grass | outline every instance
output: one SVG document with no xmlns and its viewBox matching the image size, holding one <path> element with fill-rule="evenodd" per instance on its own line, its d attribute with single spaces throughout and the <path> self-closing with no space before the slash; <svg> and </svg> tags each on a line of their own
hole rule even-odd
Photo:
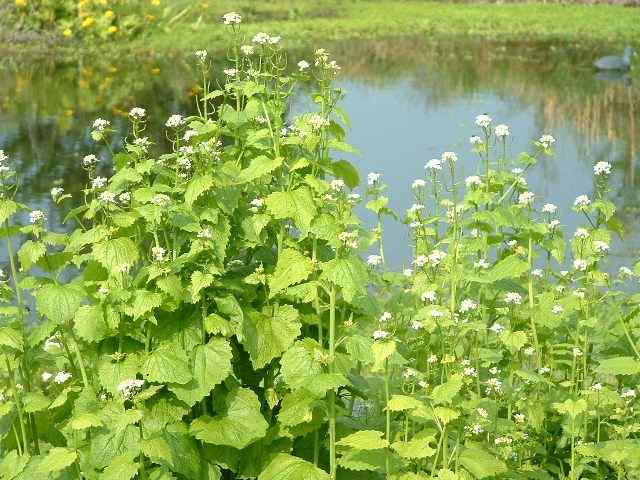
<svg viewBox="0 0 640 480">
<path fill-rule="evenodd" d="M 316 2 L 308 0 L 263 2 L 233 1 L 219 2 L 207 7 L 184 0 L 173 5 L 172 17 L 161 27 L 129 42 L 120 42 L 118 48 L 150 48 L 156 50 L 190 51 L 203 47 L 215 49 L 224 47 L 224 31 L 219 21 L 220 15 L 231 9 L 243 13 L 245 32 L 264 31 L 282 35 L 290 47 L 366 38 L 370 39 L 403 36 L 422 36 L 444 39 L 474 38 L 500 41 L 525 40 L 592 43 L 613 45 L 640 44 L 640 9 L 603 5 L 592 6 L 582 5 L 504 4 L 454 4 L 414 1 L 330 1 Z M 85 45 L 59 43 L 59 49 L 65 54 L 81 54 L 88 50 Z M 16 52 L 16 48 L 4 41 L 4 50 Z M 24 54 L 24 44 L 18 49 Z"/>
</svg>

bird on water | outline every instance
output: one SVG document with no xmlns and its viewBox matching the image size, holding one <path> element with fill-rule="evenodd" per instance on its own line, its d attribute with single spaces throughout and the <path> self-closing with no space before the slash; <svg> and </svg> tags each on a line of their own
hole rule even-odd
<svg viewBox="0 0 640 480">
<path fill-rule="evenodd" d="M 631 46 L 627 46 L 624 51 L 622 56 L 606 56 L 599 59 L 594 62 L 594 66 L 599 70 L 612 70 L 625 71 L 630 69 L 632 57 L 636 54 L 635 50 Z"/>
</svg>

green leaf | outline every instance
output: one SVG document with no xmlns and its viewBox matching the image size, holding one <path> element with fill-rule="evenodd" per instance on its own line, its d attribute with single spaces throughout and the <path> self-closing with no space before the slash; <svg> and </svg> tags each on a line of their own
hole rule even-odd
<svg viewBox="0 0 640 480">
<path fill-rule="evenodd" d="M 200 196 L 213 187 L 215 183 L 212 177 L 208 173 L 203 175 L 199 175 L 190 180 L 185 191 L 184 197 L 186 206 L 190 208 Z"/>
<path fill-rule="evenodd" d="M 317 342 L 310 338 L 305 338 L 295 342 L 282 356 L 280 362 L 281 368 L 281 372 L 288 386 L 293 390 L 306 387 L 308 379 L 322 373 L 324 368 L 319 359 L 323 354 L 323 350 Z"/>
<path fill-rule="evenodd" d="M 385 360 L 391 357 L 396 351 L 396 345 L 395 341 L 378 341 L 373 344 L 372 350 L 374 358 L 374 363 L 371 368 L 371 372 L 379 372 L 384 370 Z"/>
<path fill-rule="evenodd" d="M 85 296 L 83 292 L 78 288 L 72 285 L 49 284 L 44 286 L 39 290 L 35 294 L 38 312 L 44 315 L 54 322 L 60 324 L 72 320 L 81 303 Z"/>
<path fill-rule="evenodd" d="M 322 269 L 321 280 L 328 282 L 340 287 L 343 297 L 347 302 L 351 302 L 355 296 L 364 294 L 368 285 L 368 270 L 362 260 L 356 257 L 342 258 L 337 257 L 321 265 Z"/>
<path fill-rule="evenodd" d="M 283 161 L 283 157 L 276 157 L 274 160 L 263 155 L 260 155 L 252 160 L 248 167 L 240 172 L 238 179 L 238 183 L 246 183 L 251 182 L 271 172 L 281 166 Z"/>
<path fill-rule="evenodd" d="M 480 283 L 494 283 L 504 279 L 517 278 L 529 270 L 529 266 L 527 262 L 515 255 L 510 255 L 497 263 L 486 272 L 479 275 L 469 275 L 469 280 Z"/>
<path fill-rule="evenodd" d="M 242 323 L 242 343 L 249 354 L 254 368 L 261 368 L 288 349 L 300 334 L 301 328 L 298 311 L 290 305 L 280 305 L 274 307 L 272 316 L 267 313 L 252 310 L 247 313 Z"/>
<path fill-rule="evenodd" d="M 355 188 L 359 185 L 360 181 L 359 173 L 357 169 L 349 162 L 345 160 L 339 160 L 331 164 L 331 170 L 335 177 L 342 179 L 349 188 Z"/>
<path fill-rule="evenodd" d="M 271 193 L 265 200 L 265 204 L 269 212 L 277 219 L 293 219 L 297 227 L 304 231 L 308 230 L 317 211 L 311 191 L 306 187 L 300 187 L 295 190 Z"/>
<path fill-rule="evenodd" d="M 507 470 L 506 464 L 482 448 L 473 446 L 472 448 L 463 448 L 459 458 L 460 464 L 466 468 L 474 477 L 479 479 L 499 475 L 505 473 Z"/>
<path fill-rule="evenodd" d="M 633 357 L 623 356 L 618 357 L 614 357 L 601 360 L 600 363 L 596 369 L 596 372 L 605 375 L 632 375 L 640 373 L 640 362 Z"/>
<path fill-rule="evenodd" d="M 312 464 L 300 458 L 289 455 L 284 453 L 276 454 L 272 460 L 260 474 L 257 480 L 329 480 L 330 476 L 325 472 Z"/>
<path fill-rule="evenodd" d="M 78 337 L 88 342 L 99 342 L 108 336 L 109 329 L 105 321 L 101 305 L 82 305 L 76 312 L 74 320 L 74 330 Z"/>
<path fill-rule="evenodd" d="M 41 242 L 35 242 L 31 240 L 27 240 L 21 247 L 17 253 L 20 264 L 23 270 L 27 271 L 42 258 L 45 256 L 47 250 L 45 244 Z"/>
<path fill-rule="evenodd" d="M 435 404 L 450 404 L 453 399 L 458 393 L 462 387 L 463 383 L 462 375 L 458 374 L 455 374 L 450 376 L 449 380 L 443 384 L 436 386 L 430 396 Z"/>
<path fill-rule="evenodd" d="M 405 395 L 393 395 L 387 403 L 387 409 L 394 412 L 409 410 L 411 410 L 424 407 L 423 402 L 413 397 Z"/>
<path fill-rule="evenodd" d="M 513 354 L 515 354 L 526 345 L 528 341 L 527 335 L 524 331 L 519 331 L 513 332 L 509 330 L 506 330 L 500 334 L 499 337 L 502 342 L 509 350 Z"/>
<path fill-rule="evenodd" d="M 183 350 L 171 345 L 166 344 L 151 353 L 147 358 L 143 368 L 144 375 L 150 382 L 185 384 L 193 379 L 188 366 L 188 359 L 186 354 Z"/>
<path fill-rule="evenodd" d="M 289 248 L 283 250 L 278 258 L 277 264 L 273 275 L 269 277 L 270 298 L 274 296 L 283 290 L 290 286 L 298 283 L 306 279 L 313 272 L 313 262 L 299 251 Z"/>
<path fill-rule="evenodd" d="M 191 437 L 187 433 L 183 424 L 177 424 L 166 427 L 162 432 L 142 441 L 142 451 L 153 462 L 157 464 L 166 466 L 174 472 L 180 474 L 189 479 L 200 479 L 202 474 L 202 463 L 200 459 L 197 442 Z"/>
<path fill-rule="evenodd" d="M 225 409 L 221 414 L 214 417 L 202 416 L 191 423 L 190 432 L 199 440 L 216 445 L 225 445 L 240 449 L 265 436 L 268 426 L 260 411 L 260 403 L 255 393 L 249 389 L 236 387 L 225 397 Z"/>
<path fill-rule="evenodd" d="M 23 471 L 30 459 L 29 454 L 22 455 L 18 455 L 17 450 L 8 451 L 1 460 L 0 458 L 0 478 L 4 480 L 10 480 L 21 473 Z"/>
<path fill-rule="evenodd" d="M 23 398 L 24 408 L 25 413 L 32 413 L 44 410 L 48 408 L 51 403 L 51 400 L 45 396 L 42 392 L 36 391 L 25 393 Z"/>
<path fill-rule="evenodd" d="M 357 471 L 377 471 L 385 469 L 385 456 L 376 451 L 354 450 L 350 450 L 341 455 L 338 461 L 338 465 L 345 469 Z"/>
<path fill-rule="evenodd" d="M 121 238 L 110 239 L 94 245 L 93 252 L 94 258 L 106 269 L 112 274 L 119 272 L 123 266 L 127 266 L 131 267 L 139 260 L 139 254 L 135 244 L 129 237 L 119 237 Z"/>
<path fill-rule="evenodd" d="M 200 294 L 203 289 L 208 287 L 213 283 L 214 279 L 213 275 L 209 273 L 204 273 L 200 271 L 195 271 L 191 276 L 191 282 L 189 286 L 189 290 L 191 294 L 192 299 L 192 303 L 197 303 L 200 299 Z"/>
<path fill-rule="evenodd" d="M 232 371 L 232 367 L 231 363 L 232 355 L 231 347 L 227 341 L 221 338 L 212 338 L 206 345 L 198 345 L 195 349 L 193 356 L 193 379 L 184 385 L 175 385 L 170 387 L 170 390 L 181 400 L 190 406 L 192 406 L 210 393 L 213 388 L 224 380 Z"/>
<path fill-rule="evenodd" d="M 384 434 L 383 432 L 371 430 L 362 430 L 344 437 L 336 442 L 336 446 L 349 447 L 360 450 L 373 450 L 386 448 L 390 445 L 387 440 L 382 438 Z"/>
<path fill-rule="evenodd" d="M 20 207 L 20 205 L 12 200 L 3 197 L 0 201 L 0 224 L 4 224 Z"/>
<path fill-rule="evenodd" d="M 100 480 L 132 480 L 138 472 L 139 465 L 128 455 L 124 455 L 115 458 L 111 462 L 105 469 L 98 479 Z"/>
<path fill-rule="evenodd" d="M 401 441 L 395 442 L 390 447 L 397 452 L 401 457 L 411 459 L 419 459 L 431 457 L 436 453 L 436 450 L 430 447 L 427 439 L 415 438 L 406 442 Z"/>
<path fill-rule="evenodd" d="M 300 389 L 286 394 L 281 403 L 281 407 L 278 416 L 278 421 L 283 425 L 288 427 L 312 421 L 313 415 L 313 409 L 318 401 L 316 396 L 304 389 Z"/>
<path fill-rule="evenodd" d="M 8 347 L 10 349 L 18 351 L 23 351 L 24 348 L 24 344 L 22 336 L 20 332 L 12 328 L 5 326 L 0 327 L 0 346 L 4 347 Z"/>
<path fill-rule="evenodd" d="M 134 320 L 144 316 L 162 305 L 163 302 L 163 298 L 161 294 L 156 292 L 152 292 L 144 289 L 138 289 L 133 292 L 133 299 L 131 303 L 124 308 L 125 314 L 132 316 Z"/>
<path fill-rule="evenodd" d="M 576 418 L 587 410 L 587 404 L 586 400 L 582 399 L 575 400 L 571 399 L 567 399 L 563 402 L 559 403 L 553 403 L 554 408 L 561 414 L 566 414 L 575 419 Z"/>
<path fill-rule="evenodd" d="M 138 455 L 140 447 L 140 433 L 138 427 L 134 425 L 143 417 L 142 412 L 137 410 L 125 410 L 122 402 L 109 402 L 102 410 L 104 427 L 92 430 L 92 440 L 89 445 L 90 449 L 90 460 L 95 468 L 103 468 L 111 464 L 114 459 L 122 455 L 132 458 Z"/>
<path fill-rule="evenodd" d="M 41 460 L 37 467 L 37 472 L 43 476 L 34 476 L 34 478 L 47 478 L 49 475 L 57 473 L 63 470 L 74 463 L 77 458 L 77 452 L 74 450 L 58 447 L 52 447 Z"/>
</svg>

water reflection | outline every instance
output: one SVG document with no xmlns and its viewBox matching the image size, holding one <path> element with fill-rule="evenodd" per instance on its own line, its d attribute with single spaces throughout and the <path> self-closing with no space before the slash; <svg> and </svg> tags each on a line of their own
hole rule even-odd
<svg viewBox="0 0 640 480">
<path fill-rule="evenodd" d="M 422 175 L 424 162 L 444 150 L 454 149 L 461 153 L 466 174 L 475 172 L 475 163 L 465 140 L 473 131 L 472 119 L 477 112 L 487 112 L 512 127 L 511 149 L 515 152 L 529 149 L 531 141 L 544 132 L 552 132 L 560 141 L 556 159 L 543 162 L 532 176 L 533 188 L 567 209 L 577 194 L 588 193 L 592 190 L 591 165 L 602 159 L 613 163 L 616 200 L 626 225 L 632 229 L 638 213 L 637 170 L 640 94 L 630 75 L 606 76 L 593 72 L 591 62 L 604 52 L 576 45 L 526 44 L 456 43 L 419 41 L 408 39 L 373 42 L 351 42 L 331 47 L 343 67 L 343 85 L 348 92 L 345 106 L 353 119 L 352 141 L 364 154 L 354 160 L 363 173 L 374 170 L 383 172 L 392 190 L 393 206 L 402 212 L 411 202 L 408 186 L 411 180 Z M 108 158 L 108 151 L 98 151 L 88 135 L 91 122 L 98 116 L 109 118 L 118 131 L 112 148 L 117 148 L 127 129 L 126 111 L 137 104 L 146 107 L 152 121 L 147 132 L 161 150 L 166 144 L 161 124 L 172 112 L 191 113 L 196 89 L 192 60 L 183 56 L 151 55 L 145 52 L 118 61 L 63 63 L 53 61 L 2 65 L 0 76 L 0 145 L 17 164 L 24 181 L 21 200 L 48 211 L 52 222 L 61 221 L 50 208 L 49 191 L 57 183 L 73 194 L 83 188 L 85 177 L 78 161 L 89 152 Z M 616 247 L 621 262 L 636 254 L 640 233 L 631 231 L 630 240 Z M 396 264 L 406 258 L 405 239 L 398 233 L 391 240 Z M 309 58 L 309 51 L 293 52 L 293 58 Z M 567 215 L 566 223 L 573 226 L 579 219 Z M 109 164 L 100 167 L 109 174 Z"/>
</svg>

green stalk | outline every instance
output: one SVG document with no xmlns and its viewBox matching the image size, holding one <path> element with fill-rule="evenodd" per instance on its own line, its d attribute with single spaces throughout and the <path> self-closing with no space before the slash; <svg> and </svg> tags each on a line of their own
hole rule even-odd
<svg viewBox="0 0 640 480">
<path fill-rule="evenodd" d="M 22 402 L 20 397 L 19 397 L 14 375 L 8 358 L 5 354 L 5 362 L 8 374 L 9 374 L 10 384 L 18 416 L 20 426 L 21 430 L 22 438 L 24 449 L 24 453 L 26 453 L 30 450 L 26 427 L 22 407 Z"/>
<path fill-rule="evenodd" d="M 528 243 L 528 262 L 529 266 L 528 283 L 528 292 L 530 312 L 530 325 L 536 351 L 535 357 L 536 359 L 536 367 L 540 368 L 540 355 L 541 355 L 535 322 L 532 313 L 534 306 L 534 293 L 532 269 L 533 269 L 533 239 L 530 233 Z"/>
<path fill-rule="evenodd" d="M 389 445 L 391 444 L 391 413 L 388 407 L 390 397 L 389 378 L 390 374 L 388 362 L 386 358 L 385 363 L 384 379 L 385 397 L 386 423 L 385 437 Z M 390 478 L 390 463 L 389 452 L 388 447 L 385 453 L 385 470 L 387 479 Z"/>
<path fill-rule="evenodd" d="M 313 303 L 317 319 L 318 337 L 318 342 L 321 348 L 323 348 L 323 330 L 319 298 L 319 290 L 316 286 L 316 295 Z M 314 465 L 317 466 L 319 461 L 320 445 L 319 431 L 316 429 L 314 432 Z M 315 264 L 317 256 L 317 238 L 314 237 L 313 241 L 312 262 Z"/>
<path fill-rule="evenodd" d="M 330 452 L 330 476 L 331 480 L 335 480 L 337 472 L 336 453 L 336 416 L 335 405 L 336 397 L 335 392 L 332 388 L 329 392 L 329 430 Z M 329 330 L 329 373 L 334 373 L 335 347 L 335 323 L 336 301 L 336 289 L 335 285 L 331 285 L 329 296 L 329 311 L 330 315 Z"/>
</svg>

